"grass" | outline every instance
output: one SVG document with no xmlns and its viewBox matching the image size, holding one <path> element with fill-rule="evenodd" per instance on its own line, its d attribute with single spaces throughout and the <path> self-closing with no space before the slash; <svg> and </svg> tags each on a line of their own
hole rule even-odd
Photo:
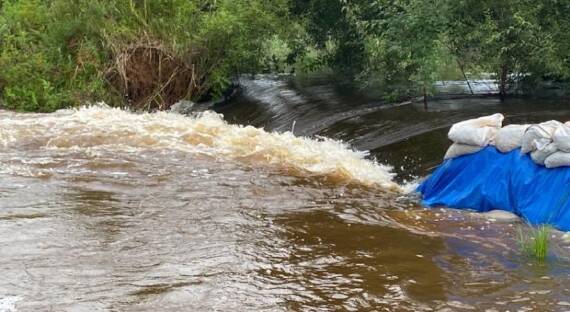
<svg viewBox="0 0 570 312">
<path fill-rule="evenodd" d="M 62 108 L 103 101 L 113 106 L 128 106 L 137 109 L 165 109 L 181 99 L 198 101 L 204 97 L 219 97 L 237 74 L 261 71 L 279 48 L 281 59 L 288 51 L 282 51 L 284 44 L 276 41 L 272 46 L 266 42 L 283 37 L 284 42 L 293 31 L 289 18 L 284 12 L 288 9 L 288 0 L 119 0 L 115 1 L 97 0 L 0 0 L 0 107 L 20 111 L 50 112 Z"/>
<path fill-rule="evenodd" d="M 526 256 L 535 260 L 540 263 L 544 262 L 548 256 L 550 244 L 551 228 L 545 225 L 542 225 L 536 228 L 531 227 L 529 231 L 524 231 L 522 227 L 519 230 L 518 242 L 521 250 Z"/>
</svg>

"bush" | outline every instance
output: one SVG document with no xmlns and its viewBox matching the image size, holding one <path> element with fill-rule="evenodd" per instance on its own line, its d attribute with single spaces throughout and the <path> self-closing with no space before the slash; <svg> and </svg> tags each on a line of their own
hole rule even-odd
<svg viewBox="0 0 570 312">
<path fill-rule="evenodd" d="M 103 100 L 112 105 L 128 105 L 136 108 L 165 109 L 182 98 L 196 100 L 207 94 L 219 94 L 230 82 L 232 75 L 242 72 L 258 71 L 261 67 L 268 40 L 272 40 L 287 18 L 286 1 L 240 0 L 119 0 L 115 1 L 93 0 L 6 0 L 0 6 L 0 95 L 6 108 L 25 111 L 51 111 L 64 107 L 81 105 L 86 102 Z"/>
</svg>

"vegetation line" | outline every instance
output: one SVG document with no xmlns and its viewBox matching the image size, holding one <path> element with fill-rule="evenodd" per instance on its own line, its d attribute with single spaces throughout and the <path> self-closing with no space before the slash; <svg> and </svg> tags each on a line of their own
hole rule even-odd
<svg viewBox="0 0 570 312">
<path fill-rule="evenodd" d="M 380 91 L 388 102 L 432 95 L 434 82 L 446 79 L 466 80 L 470 91 L 474 92 L 468 77 L 474 79 L 490 72 L 498 82 L 501 98 L 513 93 L 532 94 L 544 81 L 567 83 L 570 78 L 570 0 L 505 1 L 453 0 L 270 0 L 0 0 L 0 105 L 4 108 L 27 111 L 51 111 L 92 101 L 105 101 L 111 105 L 153 110 L 166 109 L 181 99 L 199 101 L 218 97 L 237 75 L 247 73 L 327 71 L 337 76 Z"/>
</svg>

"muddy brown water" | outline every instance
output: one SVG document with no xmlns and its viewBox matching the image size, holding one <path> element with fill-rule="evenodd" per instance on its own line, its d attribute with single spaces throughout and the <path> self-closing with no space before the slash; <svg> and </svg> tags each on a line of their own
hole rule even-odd
<svg viewBox="0 0 570 312">
<path fill-rule="evenodd" d="M 217 109 L 227 121 L 212 112 L 193 118 L 164 113 L 138 114 L 101 107 L 45 114 L 24 114 L 0 111 L 0 311 L 473 311 L 570 311 L 570 285 L 569 246 L 560 233 L 553 233 L 554 247 L 546 264 L 538 264 L 520 254 L 516 238 L 521 222 L 451 209 L 423 209 L 415 196 L 403 192 L 413 182 L 428 174 L 439 162 L 448 144 L 444 136 L 452 122 L 495 112 L 505 113 L 508 122 L 533 122 L 551 119 L 570 120 L 569 103 L 535 100 L 519 100 L 501 104 L 493 99 L 450 100 L 431 103 L 427 112 L 422 105 L 379 106 L 377 102 L 322 81 L 292 83 L 282 78 L 262 77 L 246 83 L 246 93 L 234 103 Z"/>
</svg>

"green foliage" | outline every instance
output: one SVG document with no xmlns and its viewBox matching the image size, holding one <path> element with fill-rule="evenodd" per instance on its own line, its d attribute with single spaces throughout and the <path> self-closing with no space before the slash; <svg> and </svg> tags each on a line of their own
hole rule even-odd
<svg viewBox="0 0 570 312">
<path fill-rule="evenodd" d="M 27 0 L 29 1 L 5 1 L 0 16 L 0 44 L 3 48 L 0 52 L 0 87 L 6 108 L 30 111 L 52 111 L 67 106 L 80 103 L 85 97 L 97 97 L 104 94 L 100 77 L 101 61 L 96 41 L 89 36 L 93 28 L 86 27 L 89 15 L 65 9 L 68 7 L 57 1 Z"/>
<path fill-rule="evenodd" d="M 101 100 L 117 105 L 128 103 L 129 99 L 117 76 L 123 74 L 119 57 L 133 45 L 158 47 L 164 57 L 173 58 L 192 70 L 193 86 L 184 97 L 195 100 L 207 95 L 218 95 L 236 74 L 290 70 L 292 66 L 303 71 L 332 70 L 346 78 L 354 78 L 364 86 L 382 88 L 386 98 L 393 100 L 429 93 L 434 80 L 463 77 L 467 71 L 472 74 L 493 73 L 500 81 L 506 93 L 509 85 L 516 80 L 524 81 L 527 86 L 539 85 L 542 80 L 569 80 L 570 73 L 570 0 L 430 0 L 123 0 L 0 0 L 0 100 L 7 108 L 30 111 L 52 111 L 56 109 Z"/>
<path fill-rule="evenodd" d="M 501 81 L 507 91 L 507 84 L 518 78 L 533 80 L 546 78 L 568 79 L 570 70 L 570 21 L 567 17 L 570 12 L 570 0 L 506 0 L 502 1 L 486 0 L 350 0 L 293 0 L 293 10 L 295 14 L 302 17 L 310 38 L 307 42 L 308 48 L 317 48 L 326 59 L 318 65 L 336 68 L 351 68 L 353 73 L 366 85 L 375 85 L 385 90 L 389 98 L 418 95 L 429 89 L 433 82 L 455 72 L 455 77 L 469 71 L 476 74 L 486 72 L 494 73 Z"/>
<path fill-rule="evenodd" d="M 158 45 L 170 55 L 196 67 L 197 82 L 200 86 L 194 94 L 187 94 L 189 98 L 196 99 L 208 92 L 213 94 L 220 93 L 230 81 L 232 74 L 260 71 L 267 48 L 267 41 L 288 32 L 287 23 L 288 9 L 286 0 L 267 1 L 259 0 L 121 0 L 115 1 L 93 0 L 5 0 L 0 8 L 0 95 L 6 108 L 29 111 L 51 111 L 63 107 L 80 105 L 88 101 L 104 100 L 117 105 L 123 104 L 122 97 L 110 74 L 117 71 L 116 57 L 123 50 L 131 45 L 146 43 Z"/>
<path fill-rule="evenodd" d="M 366 6 L 347 6 L 346 12 L 351 15 L 363 37 L 367 38 L 367 69 L 364 73 L 364 81 L 375 77 L 386 88 L 403 86 L 393 91 L 401 93 L 404 86 L 406 93 L 403 95 L 412 95 L 417 92 L 418 86 L 423 94 L 424 87 L 428 92 L 433 82 L 438 78 L 438 69 L 444 66 L 442 56 L 446 54 L 441 43 L 442 37 L 441 29 L 445 26 L 445 17 L 440 14 L 442 10 L 442 2 L 420 1 L 393 1 L 378 0 L 366 2 Z"/>
<path fill-rule="evenodd" d="M 547 226 L 542 225 L 537 228 L 531 228 L 526 232 L 521 228 L 519 228 L 518 238 L 518 242 L 521 250 L 525 255 L 541 263 L 545 261 L 548 255 L 549 248 L 550 242 L 551 228 Z"/>
<path fill-rule="evenodd" d="M 291 14 L 296 17 L 305 28 L 302 38 L 303 42 L 294 49 L 295 56 L 300 57 L 304 60 L 306 69 L 315 70 L 325 66 L 331 67 L 346 75 L 355 75 L 364 70 L 365 46 L 364 38 L 357 29 L 357 25 L 351 21 L 345 10 L 345 0 L 291 0 Z M 312 64 L 307 62 L 312 59 Z M 312 54 L 308 58 L 306 54 Z"/>
<path fill-rule="evenodd" d="M 517 0 L 494 1 L 490 0 L 482 1 L 469 0 L 455 1 L 449 0 L 448 8 L 450 19 L 450 24 L 446 31 L 447 44 L 449 48 L 464 65 L 472 67 L 478 66 L 489 72 L 496 73 L 502 84 L 507 84 L 518 75 L 529 75 L 538 79 L 548 75 L 563 76 L 568 76 L 568 56 L 567 41 L 563 40 L 566 35 L 560 32 L 570 24 L 565 16 L 570 12 L 570 2 L 543 0 L 539 1 Z"/>
</svg>

